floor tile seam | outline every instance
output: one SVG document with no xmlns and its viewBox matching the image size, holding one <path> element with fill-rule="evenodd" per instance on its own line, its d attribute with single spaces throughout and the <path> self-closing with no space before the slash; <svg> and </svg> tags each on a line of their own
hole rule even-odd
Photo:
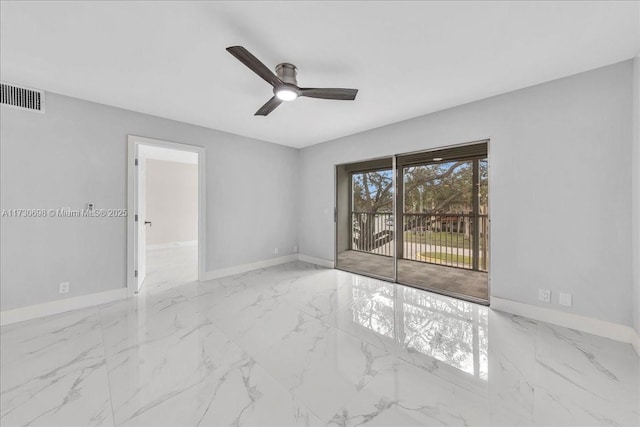
<svg viewBox="0 0 640 427">
<path fill-rule="evenodd" d="M 197 303 L 197 302 L 192 301 L 192 298 L 189 298 L 185 293 L 181 292 L 182 291 L 178 289 L 177 292 L 195 309 L 198 314 L 200 314 L 200 308 Z M 206 315 L 203 311 L 203 313 L 205 316 L 206 318 Z M 197 295 L 195 299 L 199 299 L 197 297 Z"/>
<path fill-rule="evenodd" d="M 282 387 L 288 392 L 285 386 L 275 379 L 271 373 L 267 370 L 245 346 L 230 335 L 213 319 L 205 312 L 203 314 L 208 321 L 215 327 L 217 331 L 231 343 L 241 349 L 244 354 L 251 359 L 266 372 Z M 277 342 L 265 348 L 263 351 L 279 343 Z"/>
<path fill-rule="evenodd" d="M 5 414 L 0 413 L 0 420 L 14 411 L 19 409 L 29 403 L 30 400 L 35 396 L 48 392 L 50 387 L 54 385 L 63 379 L 74 376 L 78 374 L 82 374 L 85 370 L 93 368 L 98 364 L 92 364 L 83 365 L 83 362 L 86 364 L 86 361 L 78 361 L 67 366 L 69 370 L 63 370 L 56 374 L 56 379 L 50 384 L 36 390 L 35 393 L 32 393 L 30 398 L 15 406 Z M 29 379 L 20 386 L 21 387 L 26 384 L 30 384 L 35 381 L 33 379 Z M 5 393 L 0 392 L 0 395 L 6 395 L 6 391 Z M 5 425 L 1 422 L 0 422 L 0 427 Z M 40 378 L 34 378 L 36 380 L 40 380 Z M 99 363 L 103 365 L 105 363 Z M 63 404 L 60 406 L 64 406 L 64 402 Z"/>
<path fill-rule="evenodd" d="M 324 422 L 324 421 L 315 411 L 310 408 L 308 404 L 298 397 L 293 394 L 287 387 L 287 386 L 277 379 L 267 367 L 263 366 L 261 362 L 257 358 L 253 356 L 242 347 L 238 343 L 237 345 L 246 352 L 249 357 L 254 361 L 255 365 L 260 367 L 265 373 L 267 375 L 292 399 L 292 402 L 303 405 L 305 409 L 306 409 L 320 420 Z"/>
<path fill-rule="evenodd" d="M 98 305 L 94 305 L 90 306 L 80 307 L 69 310 L 56 313 L 48 314 L 47 315 L 34 318 L 30 318 L 25 320 L 0 326 L 0 333 L 6 334 L 8 330 L 12 331 L 18 329 L 23 326 L 26 326 L 31 323 L 34 324 L 40 324 L 41 322 L 45 322 L 49 319 L 57 317 L 61 317 L 67 315 L 71 315 L 76 314 L 82 311 L 94 310 L 98 308 Z M 74 325 L 70 325 L 66 327 L 73 326 Z M 87 323 L 91 323 L 90 321 Z"/>
<path fill-rule="evenodd" d="M 431 375 L 435 375 L 410 360 L 408 360 L 384 347 L 380 344 L 374 342 L 364 337 L 358 335 L 347 329 L 341 328 L 332 324 L 328 321 L 322 318 L 308 313 L 291 304 L 287 301 L 285 301 L 290 307 L 302 313 L 310 316 L 324 324 L 355 339 L 362 341 L 370 345 L 383 352 L 387 356 L 395 357 L 399 361 L 414 367 Z M 265 348 L 265 350 L 275 346 L 280 343 L 275 343 Z M 336 312 L 343 311 L 349 307 L 344 307 Z"/>
<path fill-rule="evenodd" d="M 87 368 L 83 365 L 86 364 L 88 360 L 93 359 L 90 356 L 89 358 L 76 361 L 69 364 L 66 366 L 70 369 L 64 371 L 63 377 Z M 102 350 L 102 357 L 97 356 L 98 361 L 101 357 L 104 361 L 105 351 L 104 342 L 101 333 L 100 341 L 97 345 L 89 347 L 88 351 L 98 350 Z M 97 326 L 94 332 L 97 333 L 97 329 L 101 328 L 101 324 L 100 319 L 97 312 L 91 316 L 97 316 L 97 319 L 92 321 L 88 321 L 85 323 L 94 324 Z M 10 364 L 20 360 L 19 358 L 15 358 L 0 365 L 0 371 L 6 370 Z M 88 308 L 84 308 L 80 310 L 85 310 Z M 93 331 L 93 329 L 90 329 L 89 332 Z M 66 313 L 73 313 L 70 311 Z M 57 317 L 60 314 L 56 314 Z"/>
<path fill-rule="evenodd" d="M 298 312 L 309 316 L 327 326 L 343 333 L 357 340 L 362 341 L 374 347 L 388 356 L 391 356 L 397 359 L 401 362 L 414 367 L 431 375 L 437 376 L 413 362 L 413 358 L 405 358 L 395 352 L 387 350 L 387 348 L 365 337 L 362 337 L 354 333 L 347 329 L 344 329 L 334 325 L 325 319 L 324 316 L 319 316 L 316 314 L 312 314 L 300 308 L 285 298 L 282 298 L 285 304 L 290 308 Z M 208 320 L 212 322 L 221 333 L 239 347 L 246 353 L 250 355 L 252 354 L 240 343 L 227 334 L 212 318 L 205 314 Z M 266 351 L 280 343 L 276 342 L 266 347 L 263 351 Z M 334 312 L 338 313 L 346 310 L 350 307 L 345 306 Z M 185 296 L 185 299 L 188 299 L 192 305 L 196 305 L 190 299 Z"/>
<path fill-rule="evenodd" d="M 105 368 L 105 372 L 107 383 L 107 387 L 109 395 L 109 404 L 111 409 L 112 419 L 113 424 L 115 427 L 116 423 L 115 412 L 113 406 L 113 391 L 111 383 L 111 379 L 110 374 L 107 363 L 106 348 L 106 342 L 104 334 L 104 325 L 102 321 L 102 314 L 101 309 L 97 306 L 98 313 L 98 317 L 100 325 L 102 344 L 104 364 Z"/>
<path fill-rule="evenodd" d="M 398 361 L 407 365 L 423 371 L 425 375 L 436 380 L 441 380 L 446 382 L 457 390 L 462 388 L 455 384 L 449 382 L 428 371 L 424 370 L 417 366 L 393 354 L 389 355 L 398 359 Z M 358 399 L 362 394 L 367 393 L 368 389 L 373 388 L 373 383 L 376 378 L 374 377 L 369 381 L 349 399 L 347 401 L 343 406 L 344 409 L 348 408 L 350 404 Z M 374 413 L 377 412 L 376 417 L 369 419 L 371 413 L 353 414 L 348 419 L 362 417 L 367 418 L 367 424 L 378 416 L 383 414 L 386 411 L 379 412 L 374 410 Z M 385 409 L 390 409 L 394 408 L 397 410 L 406 411 L 411 409 L 401 406 L 399 400 Z M 381 396 L 376 392 L 370 393 L 378 398 L 384 398 L 388 400 L 388 396 Z M 336 412 L 333 417 L 326 422 L 330 422 L 334 417 L 341 412 Z"/>
<path fill-rule="evenodd" d="M 354 333 L 347 329 L 343 329 L 326 322 L 324 323 L 352 337 L 368 344 L 385 353 L 385 355 L 393 357 L 400 362 L 417 369 L 438 379 L 444 381 L 461 390 L 468 390 L 460 385 L 459 385 L 449 381 L 447 379 L 437 375 L 424 368 L 419 364 L 414 362 L 413 358 L 409 357 L 408 352 L 402 355 L 396 352 L 388 350 L 388 347 L 385 347 L 371 340 L 366 337 L 362 337 Z M 433 361 L 439 363 L 443 363 L 435 358 L 427 355 L 423 355 L 428 358 L 430 362 Z"/>
<path fill-rule="evenodd" d="M 541 393 L 539 385 L 538 377 L 541 369 L 538 357 L 539 345 L 540 333 L 539 322 L 533 319 L 528 318 L 524 318 L 534 322 L 535 327 L 534 342 L 534 371 L 531 379 L 532 383 L 531 385 L 532 389 L 531 415 L 531 424 L 535 426 L 535 421 L 537 394 Z"/>
<path fill-rule="evenodd" d="M 320 318 L 305 312 L 294 306 L 289 306 L 302 314 L 310 315 L 315 320 L 338 332 L 342 333 L 358 341 L 363 342 L 372 346 L 384 354 L 380 357 L 389 357 L 394 358 L 396 362 L 399 362 L 415 368 L 437 378 L 437 376 L 415 364 L 402 358 L 398 355 L 387 350 L 379 345 L 374 343 L 347 330 L 342 329 Z M 262 349 L 263 352 L 276 348 L 281 342 L 276 342 Z M 364 385 L 361 390 L 363 390 L 376 377 L 371 377 Z M 245 348 L 238 344 L 241 348 Z M 257 359 L 255 363 L 259 363 Z"/>
<path fill-rule="evenodd" d="M 335 414 L 332 415 L 330 419 L 326 420 L 327 426 L 330 424 L 335 417 L 343 412 L 343 410 L 347 410 L 352 402 L 356 401 L 361 395 L 361 393 L 365 393 L 365 391 L 369 386 L 371 382 L 366 383 L 361 389 L 356 391 L 343 405 Z M 370 415 L 368 414 L 356 414 L 355 418 L 362 416 Z M 372 421 L 377 417 L 374 417 L 366 422 Z M 342 425 L 347 425 L 346 423 Z M 360 423 L 356 425 L 361 425 Z M 349 417 L 349 419 L 353 417 Z"/>
<path fill-rule="evenodd" d="M 255 355 L 239 342 L 238 342 L 226 332 L 212 319 L 207 314 L 203 314 L 210 323 L 215 326 L 219 333 L 229 340 L 234 345 L 241 349 L 243 353 L 265 372 L 265 374 L 269 376 L 291 399 L 299 404 L 303 404 L 304 408 L 306 409 L 320 420 L 323 420 L 317 413 L 310 408 L 306 402 L 303 402 L 290 391 L 285 384 L 284 384 L 275 377 L 270 370 L 261 363 Z M 262 350 L 263 352 L 280 343 L 278 341 Z M 300 312 L 302 311 L 294 307 L 295 310 Z M 215 396 L 212 396 L 213 399 Z"/>
<path fill-rule="evenodd" d="M 250 356 L 249 352 L 242 346 L 232 337 L 212 318 L 207 314 L 207 310 L 200 311 L 200 309 L 197 304 L 191 303 L 195 307 L 198 314 L 203 316 L 203 320 L 208 321 L 211 325 L 215 327 L 216 331 L 233 344 L 237 346 L 245 353 Z"/>
<path fill-rule="evenodd" d="M 255 361 L 251 355 L 247 352 L 245 348 L 241 346 L 234 340 L 210 318 L 205 314 L 205 319 L 213 325 L 218 333 L 228 340 L 228 342 L 239 347 L 245 355 Z M 112 395 L 111 384 L 109 375 L 109 371 L 107 368 L 107 377 L 109 384 L 110 402 L 112 410 L 112 414 L 114 422 L 114 426 L 119 424 L 116 423 L 115 413 L 113 407 L 113 400 Z M 167 402 L 176 397 L 180 396 L 182 394 L 180 393 L 167 400 Z M 211 400 L 215 397 L 214 391 L 211 391 Z M 112 359 L 118 355 L 112 355 L 106 359 Z M 105 365 L 109 361 L 105 360 Z M 211 375 L 216 375 L 212 371 Z"/>
<path fill-rule="evenodd" d="M 288 393 L 300 402 L 301 400 L 280 381 L 259 361 L 259 357 L 252 356 L 250 352 L 246 350 L 246 348 L 239 343 L 235 343 L 252 358 L 255 362 L 258 365 Z M 344 331 L 326 322 L 324 322 L 320 319 L 303 311 L 296 307 L 290 305 L 290 308 L 292 308 L 300 313 L 310 316 L 316 321 L 336 331 L 343 333 L 348 336 L 357 340 L 366 342 L 368 344 L 373 345 L 373 344 L 358 337 Z M 383 349 L 374 345 L 374 347 L 384 353 L 384 357 L 392 357 L 403 363 L 407 363 L 394 354 L 389 353 Z M 264 348 L 261 352 L 266 352 L 273 349 L 277 348 L 277 346 L 281 344 L 280 340 Z M 312 410 L 306 402 L 303 402 L 305 407 L 313 413 L 317 418 L 326 423 L 327 423 L 331 420 L 325 420 Z M 364 383 L 363 387 L 354 394 L 354 396 L 364 389 L 376 377 L 373 377 Z"/>
<path fill-rule="evenodd" d="M 403 358 L 397 354 L 391 352 L 372 341 L 357 335 L 348 330 L 343 329 L 330 323 L 321 316 L 309 313 L 303 310 L 285 298 L 282 299 L 288 307 L 298 312 L 309 316 L 330 328 L 341 332 L 355 339 L 366 343 L 374 347 L 380 351 L 386 356 L 390 356 L 399 361 L 422 371 L 437 378 L 437 376 L 417 365 L 410 360 Z M 208 315 L 204 315 L 213 323 L 220 332 L 232 342 L 240 348 L 248 355 L 278 383 L 282 387 L 289 393 L 294 395 L 287 390 L 285 385 L 281 383 L 260 363 L 256 360 L 246 348 L 230 336 L 212 319 Z M 279 341 L 266 347 L 263 351 L 266 351 L 278 345 Z M 363 389 L 367 387 L 373 378 L 365 383 Z M 335 311 L 338 312 L 348 309 L 348 306 Z M 452 383 L 453 386 L 459 387 Z M 304 405 L 310 410 L 306 404 Z M 315 414 L 312 410 L 311 412 Z"/>
<path fill-rule="evenodd" d="M 312 317 L 316 320 L 325 325 L 335 330 L 343 333 L 351 337 L 365 342 L 373 346 L 379 350 L 382 351 L 388 355 L 397 356 L 381 346 L 355 334 L 348 330 L 340 328 L 339 326 L 334 325 L 322 317 L 317 316 L 304 311 L 289 302 L 285 301 L 285 303 L 289 305 L 289 307 L 301 313 Z M 336 311 L 342 311 L 348 309 L 345 306 L 344 308 Z M 272 346 L 266 347 L 268 348 L 273 347 Z"/>
<path fill-rule="evenodd" d="M 372 346 L 386 354 L 387 356 L 391 356 L 396 358 L 400 361 L 407 364 L 415 367 L 429 373 L 427 370 L 423 369 L 416 364 L 404 359 L 399 355 L 389 350 L 384 346 L 369 339 L 365 337 L 360 336 L 348 329 L 344 329 L 331 323 L 324 319 L 312 316 L 324 324 L 351 337 L 364 342 Z M 346 307 L 338 311 L 346 310 L 348 308 Z M 298 309 L 300 311 L 306 314 L 309 314 L 303 311 Z"/>
<path fill-rule="evenodd" d="M 6 337 L 6 332 L 2 330 L 7 327 L 15 325 L 15 331 L 12 331 L 12 334 L 17 333 L 18 335 L 22 335 L 19 329 L 21 325 L 19 324 L 26 322 L 31 322 L 37 320 L 41 322 L 46 322 L 47 318 L 54 316 L 59 316 L 62 314 L 67 314 L 71 315 L 75 314 L 79 310 L 87 310 L 88 308 L 86 307 L 68 311 L 63 313 L 53 314 L 43 317 L 36 319 L 32 319 L 26 320 L 9 325 L 0 328 L 0 334 L 5 335 Z M 88 317 L 96 316 L 98 318 L 94 320 L 87 320 L 83 323 L 90 326 L 89 331 L 92 329 L 91 325 L 94 324 L 97 326 L 100 326 L 100 318 L 97 311 Z M 28 341 L 39 339 L 45 336 L 57 333 L 57 331 L 52 332 L 50 331 L 43 333 L 45 334 L 40 333 L 35 336 L 25 339 Z M 78 325 L 78 322 L 74 322 L 74 323 L 70 325 L 64 326 L 65 329 Z M 97 307 L 88 307 L 90 308 L 88 309 L 93 309 Z M 0 364 L 0 366 L 5 366 L 5 364 Z M 21 343 L 25 343 L 24 339 Z"/>
</svg>

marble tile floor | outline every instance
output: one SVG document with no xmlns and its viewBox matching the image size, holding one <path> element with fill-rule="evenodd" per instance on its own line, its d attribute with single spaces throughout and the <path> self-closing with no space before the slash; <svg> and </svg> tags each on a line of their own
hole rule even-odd
<svg viewBox="0 0 640 427">
<path fill-rule="evenodd" d="M 495 311 L 482 306 L 399 285 L 299 262 L 295 262 L 206 282 L 189 281 L 149 287 L 134 298 L 8 326 L 1 328 L 0 425 L 79 426 L 91 425 L 188 426 L 404 426 L 459 425 L 534 426 L 593 425 L 632 426 L 640 425 L 639 358 L 630 345 Z"/>
<path fill-rule="evenodd" d="M 187 245 L 180 245 L 165 247 L 147 247 L 146 254 L 146 273 L 143 285 L 140 290 L 143 292 L 148 292 L 194 281 L 198 279 L 198 252 L 197 241 L 193 244 Z"/>
</svg>

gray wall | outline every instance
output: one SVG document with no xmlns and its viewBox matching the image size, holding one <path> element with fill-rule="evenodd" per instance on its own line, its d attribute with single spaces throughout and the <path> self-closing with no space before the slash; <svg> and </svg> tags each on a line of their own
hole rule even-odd
<svg viewBox="0 0 640 427">
<path fill-rule="evenodd" d="M 290 254 L 297 241 L 298 150 L 217 131 L 54 94 L 46 93 L 46 115 L 1 107 L 0 160 L 0 208 L 83 208 L 88 201 L 100 208 L 126 208 L 127 135 L 131 134 L 207 147 L 207 271 L 275 257 L 273 247 L 279 247 L 279 256 Z M 33 219 L 3 217 L 1 221 L 0 266 L 0 309 L 5 310 L 43 302 L 124 287 L 126 282 L 126 218 L 55 218 Z M 70 281 L 70 294 L 58 295 L 58 282 Z"/>
<path fill-rule="evenodd" d="M 146 230 L 146 244 L 155 245 L 179 242 L 197 241 L 198 237 L 198 165 L 178 162 L 152 159 L 146 159 L 145 165 L 146 207 L 144 220 L 153 222 Z"/>
<path fill-rule="evenodd" d="M 297 243 L 302 254 L 333 260 L 334 164 L 490 138 L 490 170 L 492 233 L 492 296 L 569 311 L 640 328 L 640 279 L 636 261 L 640 258 L 639 193 L 640 150 L 637 105 L 632 119 L 633 94 L 640 99 L 638 73 L 629 61 L 299 150 L 190 125 L 49 93 L 45 115 L 2 107 L 0 142 L 0 208 L 83 208 L 88 201 L 100 208 L 126 208 L 126 135 L 132 134 L 207 147 L 207 224 L 208 230 L 207 271 L 274 257 L 273 247 L 279 247 L 279 256 L 290 254 Z M 0 306 L 2 310 L 123 287 L 126 281 L 126 222 L 124 218 L 45 219 L 5 218 L 1 218 L 0 261 Z M 574 294 L 574 307 L 566 310 L 557 305 L 557 292 L 561 290 Z M 540 286 L 554 290 L 552 305 L 537 303 L 537 290 Z M 71 281 L 71 294 L 57 295 L 58 282 Z"/>
<path fill-rule="evenodd" d="M 635 57 L 633 64 L 633 128 L 632 183 L 632 215 L 633 225 L 632 229 L 633 277 L 633 300 L 634 308 L 633 312 L 635 329 L 640 335 L 640 57 Z"/>
<path fill-rule="evenodd" d="M 498 297 L 571 312 L 632 326 L 631 205 L 632 61 L 627 61 L 584 73 L 302 149 L 300 155 L 300 219 L 299 240 L 301 253 L 330 260 L 334 258 L 333 208 L 334 202 L 333 174 L 335 164 L 490 138 L 491 279 L 491 295 Z M 558 305 L 558 291 L 573 293 L 574 306 L 568 310 Z M 552 289 L 552 304 L 538 303 L 538 288 Z"/>
</svg>

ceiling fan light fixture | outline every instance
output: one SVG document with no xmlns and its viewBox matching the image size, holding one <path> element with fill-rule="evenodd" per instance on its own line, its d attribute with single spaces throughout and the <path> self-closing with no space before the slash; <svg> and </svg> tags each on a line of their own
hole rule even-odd
<svg viewBox="0 0 640 427">
<path fill-rule="evenodd" d="M 275 92 L 276 97 L 282 101 L 291 101 L 295 100 L 298 96 L 297 92 L 291 89 L 287 88 L 283 88 L 276 90 L 276 94 Z"/>
<path fill-rule="evenodd" d="M 265 65 L 245 48 L 241 46 L 230 46 L 226 50 L 248 68 L 273 87 L 274 96 L 269 99 L 254 115 L 257 116 L 267 116 L 284 101 L 292 101 L 299 97 L 303 97 L 334 100 L 355 100 L 358 90 L 345 88 L 300 88 L 297 83 L 297 69 L 293 64 L 287 63 L 282 63 L 277 65 L 275 74 Z"/>
</svg>

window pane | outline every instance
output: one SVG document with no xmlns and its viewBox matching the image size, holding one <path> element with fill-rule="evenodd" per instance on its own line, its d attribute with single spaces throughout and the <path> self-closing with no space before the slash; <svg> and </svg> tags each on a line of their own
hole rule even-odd
<svg viewBox="0 0 640 427">
<path fill-rule="evenodd" d="M 469 161 L 455 161 L 407 167 L 403 169 L 404 185 L 404 211 L 408 213 L 455 213 L 470 212 L 472 208 L 472 195 L 473 163 Z"/>
</svg>

